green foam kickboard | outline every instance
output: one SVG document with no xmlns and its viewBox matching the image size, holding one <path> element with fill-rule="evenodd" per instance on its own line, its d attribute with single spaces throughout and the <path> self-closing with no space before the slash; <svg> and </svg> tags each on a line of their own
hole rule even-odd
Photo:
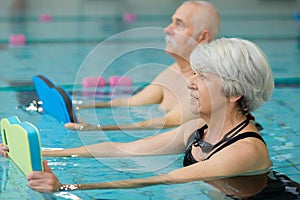
<svg viewBox="0 0 300 200">
<path fill-rule="evenodd" d="M 18 117 L 14 116 L 10 117 L 1 119 L 1 126 L 2 142 L 9 146 L 8 156 L 20 169 L 25 175 L 26 175 L 32 171 L 43 171 L 42 157 L 41 151 L 40 138 L 38 129 L 32 124 L 28 122 L 21 122 Z"/>
</svg>

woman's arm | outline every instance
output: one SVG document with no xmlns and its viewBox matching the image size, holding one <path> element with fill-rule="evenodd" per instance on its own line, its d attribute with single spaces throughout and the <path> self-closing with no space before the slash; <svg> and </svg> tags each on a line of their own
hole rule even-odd
<svg viewBox="0 0 300 200">
<path fill-rule="evenodd" d="M 120 188 L 125 189 L 143 187 L 162 184 L 175 184 L 203 180 L 208 180 L 247 174 L 252 173 L 265 173 L 271 165 L 267 154 L 260 144 L 256 145 L 250 144 L 246 142 L 242 142 L 238 145 L 234 144 L 235 147 L 228 147 L 216 154 L 208 160 L 196 163 L 192 165 L 175 170 L 167 174 L 143 178 L 106 182 L 87 184 L 61 184 L 56 176 L 50 171 L 48 166 L 45 166 L 45 172 L 32 172 L 27 177 L 29 187 L 40 192 L 55 192 L 65 190 L 79 190 L 102 189 L 113 189 Z"/>
<path fill-rule="evenodd" d="M 113 157 L 136 156 L 146 156 L 168 154 L 181 153 L 184 151 L 185 145 L 183 137 L 184 133 L 183 131 L 185 126 L 188 125 L 184 125 L 177 128 L 167 132 L 159 134 L 146 138 L 127 143 L 111 142 L 99 143 L 97 144 L 68 149 L 59 150 L 43 151 L 43 156 L 63 156 L 86 157 Z M 195 124 L 190 126 L 195 128 L 198 122 L 187 123 L 190 124 Z"/>
<path fill-rule="evenodd" d="M 44 167 L 44 172 L 38 171 L 34 171 L 28 174 L 26 177 L 28 181 L 28 186 L 34 190 L 39 192 L 50 193 L 61 191 L 72 190 L 84 190 L 101 189 L 124 188 L 122 189 L 129 188 L 133 188 L 144 187 L 152 185 L 163 184 L 168 184 L 169 179 L 168 175 L 155 176 L 146 178 L 135 179 L 110 182 L 95 183 L 87 184 L 61 184 L 59 180 L 53 173 L 49 166 L 48 167 L 47 161 L 43 161 Z"/>
<path fill-rule="evenodd" d="M 138 122 L 130 124 L 110 125 L 103 125 L 105 126 L 98 125 L 94 125 L 87 123 L 83 122 L 77 123 L 66 123 L 64 126 L 69 129 L 74 130 L 83 131 L 87 131 L 108 130 L 137 130 L 154 129 L 158 129 L 175 127 L 180 125 L 181 120 L 177 120 L 175 116 L 171 116 L 167 114 L 167 116 L 165 117 L 159 118 L 155 118 L 148 120 Z"/>
<path fill-rule="evenodd" d="M 199 125 L 199 120 L 193 120 L 188 122 L 177 128 L 170 131 L 146 138 L 127 143 L 109 142 L 100 143 L 92 145 L 66 149 L 58 150 L 43 150 L 42 152 L 43 156 L 59 156 L 82 157 L 113 157 L 136 156 L 145 156 L 182 153 L 184 151 L 185 145 L 188 135 L 192 133 Z M 0 144 L 0 154 L 6 157 L 9 150 L 8 145 Z M 203 125 L 203 121 L 200 120 L 200 124 Z"/>
</svg>

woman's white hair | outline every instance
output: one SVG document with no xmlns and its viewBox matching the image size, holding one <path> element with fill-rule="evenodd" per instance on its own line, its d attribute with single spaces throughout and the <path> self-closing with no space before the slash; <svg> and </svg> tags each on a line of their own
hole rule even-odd
<svg viewBox="0 0 300 200">
<path fill-rule="evenodd" d="M 212 41 L 212 42 L 199 45 L 195 48 L 191 55 L 191 62 L 193 70 L 198 73 L 203 73 L 203 72 L 215 74 L 220 76 L 222 80 L 222 91 L 225 96 L 241 96 L 239 103 L 240 108 L 244 114 L 248 113 L 258 108 L 262 103 L 270 98 L 274 87 L 274 82 L 271 69 L 263 52 L 258 46 L 251 42 L 243 39 L 233 38 L 222 38 Z"/>
</svg>

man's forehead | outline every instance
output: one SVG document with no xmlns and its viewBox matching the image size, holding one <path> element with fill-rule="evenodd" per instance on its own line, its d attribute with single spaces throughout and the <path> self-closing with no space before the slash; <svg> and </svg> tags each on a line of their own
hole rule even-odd
<svg viewBox="0 0 300 200">
<path fill-rule="evenodd" d="M 181 6 L 180 6 L 173 15 L 172 18 L 173 20 L 190 21 L 191 21 L 196 12 L 200 12 L 194 10 L 198 7 L 193 4 L 185 4 Z"/>
</svg>

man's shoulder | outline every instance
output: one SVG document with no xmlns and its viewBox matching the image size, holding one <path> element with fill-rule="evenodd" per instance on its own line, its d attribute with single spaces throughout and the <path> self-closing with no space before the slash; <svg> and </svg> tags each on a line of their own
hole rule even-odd
<svg viewBox="0 0 300 200">
<path fill-rule="evenodd" d="M 168 70 L 179 71 L 179 67 L 177 63 L 176 62 L 168 66 L 166 70 Z"/>
<path fill-rule="evenodd" d="M 174 63 L 169 66 L 158 75 L 157 78 L 162 78 L 169 77 L 173 74 L 176 75 L 174 74 L 178 74 L 178 65 L 175 63 Z"/>
</svg>

